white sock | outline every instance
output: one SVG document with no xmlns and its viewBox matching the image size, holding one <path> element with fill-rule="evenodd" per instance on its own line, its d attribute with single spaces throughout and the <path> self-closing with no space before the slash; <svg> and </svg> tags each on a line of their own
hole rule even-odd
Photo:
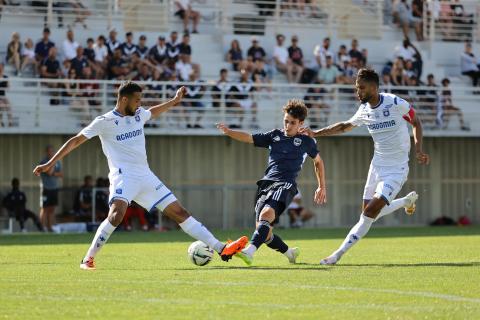
<svg viewBox="0 0 480 320">
<path fill-rule="evenodd" d="M 256 246 L 255 246 L 252 244 L 251 243 L 248 247 L 241 251 L 251 256 L 253 256 L 253 255 L 257 250 Z"/>
<path fill-rule="evenodd" d="M 339 258 L 357 242 L 364 236 L 366 235 L 375 219 L 365 216 L 362 212 L 359 222 L 352 228 L 342 244 L 336 252 L 332 253 Z"/>
<path fill-rule="evenodd" d="M 286 257 L 290 259 L 293 258 L 293 253 L 290 247 L 284 254 Z"/>
<path fill-rule="evenodd" d="M 401 198 L 394 200 L 389 204 L 391 205 L 386 206 L 381 210 L 379 214 L 375 220 L 376 221 L 380 218 L 393 212 L 407 205 L 407 200 L 404 198 Z"/>
<path fill-rule="evenodd" d="M 226 246 L 218 240 L 212 233 L 193 217 L 191 216 L 183 222 L 179 224 L 183 231 L 192 237 L 203 242 L 220 254 L 222 250 Z"/>
<path fill-rule="evenodd" d="M 98 228 L 96 233 L 93 239 L 90 247 L 87 252 L 85 257 L 84 260 L 86 260 L 91 257 L 94 257 L 103 246 L 116 228 L 116 227 L 111 224 L 108 220 L 109 219 L 105 219 L 100 225 Z"/>
</svg>

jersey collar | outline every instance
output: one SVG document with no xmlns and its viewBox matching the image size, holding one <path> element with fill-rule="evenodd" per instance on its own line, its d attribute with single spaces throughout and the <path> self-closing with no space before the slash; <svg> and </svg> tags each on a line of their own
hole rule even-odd
<svg viewBox="0 0 480 320">
<path fill-rule="evenodd" d="M 124 115 L 123 115 L 117 111 L 116 111 L 115 107 L 112 111 L 113 114 L 121 117 L 124 117 Z"/>
<path fill-rule="evenodd" d="M 380 100 L 379 98 L 379 102 L 375 107 L 371 107 L 370 105 L 370 109 L 375 109 L 380 106 L 383 102 L 384 98 L 382 94 L 379 94 Z"/>
</svg>

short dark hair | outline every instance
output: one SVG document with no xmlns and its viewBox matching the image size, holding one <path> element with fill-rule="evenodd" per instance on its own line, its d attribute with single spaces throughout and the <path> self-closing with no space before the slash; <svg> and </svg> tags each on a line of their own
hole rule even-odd
<svg viewBox="0 0 480 320">
<path fill-rule="evenodd" d="M 131 96 L 133 93 L 138 92 L 142 93 L 142 89 L 141 86 L 134 82 L 130 81 L 125 81 L 127 82 L 122 83 L 119 88 L 118 91 L 118 96 L 120 97 L 127 96 Z"/>
<path fill-rule="evenodd" d="M 17 179 L 16 177 L 12 179 L 11 183 L 12 187 L 15 186 L 19 186 L 20 183 L 18 177 Z"/>
<path fill-rule="evenodd" d="M 92 42 L 94 42 L 94 39 L 92 38 L 88 38 L 87 41 L 87 43 Z"/>
<path fill-rule="evenodd" d="M 299 99 L 291 99 L 289 100 L 288 100 L 286 105 L 284 106 L 283 111 L 291 116 L 296 119 L 301 120 L 299 121 L 304 121 L 307 116 L 308 112 L 308 110 L 303 101 Z"/>
<path fill-rule="evenodd" d="M 133 33 L 131 32 L 127 32 L 126 35 L 126 37 L 133 36 Z"/>
<path fill-rule="evenodd" d="M 377 88 L 379 85 L 379 77 L 377 73 L 373 69 L 369 68 L 363 68 L 359 70 L 357 75 L 357 79 L 362 81 L 376 84 Z"/>
<path fill-rule="evenodd" d="M 229 71 L 225 68 L 223 68 L 220 70 L 220 74 L 228 72 Z"/>
</svg>

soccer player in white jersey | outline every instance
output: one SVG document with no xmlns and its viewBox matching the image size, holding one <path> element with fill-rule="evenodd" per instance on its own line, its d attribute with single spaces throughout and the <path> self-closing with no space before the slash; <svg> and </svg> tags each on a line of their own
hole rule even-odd
<svg viewBox="0 0 480 320">
<path fill-rule="evenodd" d="M 243 249 L 248 242 L 248 238 L 244 236 L 235 241 L 224 244 L 218 240 L 199 222 L 184 209 L 173 194 L 155 175 L 148 166 L 145 145 L 144 126 L 145 122 L 160 115 L 181 102 L 186 91 L 185 87 L 181 87 L 174 98 L 164 103 L 145 109 L 140 106 L 142 88 L 134 82 L 126 82 L 119 87 L 117 103 L 114 109 L 98 117 L 76 135 L 67 141 L 47 163 L 37 166 L 33 172 L 37 175 L 49 171 L 53 165 L 87 140 L 99 135 L 103 151 L 108 160 L 110 185 L 110 209 L 108 217 L 101 223 L 85 256 L 80 265 L 81 269 L 90 270 L 95 269 L 94 258 L 116 228 L 122 221 L 128 206 L 132 200 L 150 211 L 156 207 L 173 220 L 188 234 L 194 238 L 202 241 L 219 253 L 223 260 L 227 261 L 235 254 Z"/>
<path fill-rule="evenodd" d="M 303 132 L 313 137 L 328 136 L 348 132 L 357 126 L 366 125 L 374 141 L 374 155 L 371 163 L 363 196 L 363 211 L 357 224 L 353 227 L 340 247 L 328 257 L 321 260 L 320 264 L 331 265 L 336 264 L 346 252 L 366 234 L 374 221 L 403 207 L 409 216 L 415 212 L 415 203 L 418 198 L 417 192 L 413 191 L 403 198 L 394 199 L 407 179 L 409 169 L 408 165 L 410 146 L 410 136 L 408 130 L 408 124 L 413 125 L 413 134 L 415 145 L 416 158 L 420 164 L 429 164 L 429 156 L 423 152 L 422 145 L 423 136 L 421 123 L 414 110 L 408 102 L 392 94 L 379 93 L 379 78 L 375 71 L 365 68 L 358 71 L 356 83 L 356 91 L 361 104 L 355 115 L 349 120 L 337 123 L 315 131 L 305 128 Z"/>
</svg>

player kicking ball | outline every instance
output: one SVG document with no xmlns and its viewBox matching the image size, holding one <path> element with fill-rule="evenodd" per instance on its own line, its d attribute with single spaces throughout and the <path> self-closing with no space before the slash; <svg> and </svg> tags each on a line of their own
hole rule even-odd
<svg viewBox="0 0 480 320">
<path fill-rule="evenodd" d="M 222 260 L 227 261 L 235 254 L 241 251 L 248 242 L 248 238 L 244 236 L 235 241 L 225 244 L 216 239 L 212 233 L 186 211 L 173 194 L 157 177 L 150 169 L 147 160 L 145 144 L 144 126 L 145 122 L 160 115 L 181 102 L 186 91 L 185 87 L 181 87 L 174 98 L 166 102 L 147 109 L 140 107 L 142 88 L 134 82 L 126 82 L 118 88 L 117 104 L 114 109 L 98 117 L 76 135 L 68 140 L 46 164 L 37 166 L 33 172 L 38 175 L 49 170 L 55 163 L 63 158 L 87 140 L 99 135 L 103 151 L 108 161 L 110 186 L 109 213 L 107 218 L 101 223 L 85 256 L 80 265 L 80 269 L 91 270 L 95 269 L 94 258 L 116 228 L 122 221 L 128 206 L 133 200 L 140 205 L 150 211 L 156 207 L 180 226 L 185 233 L 198 240 L 202 241 L 220 254 Z"/>
<path fill-rule="evenodd" d="M 319 264 L 328 265 L 335 265 L 351 247 L 367 234 L 374 221 L 403 207 L 408 215 L 412 215 L 415 210 L 415 203 L 418 198 L 417 192 L 413 191 L 402 198 L 394 199 L 407 179 L 409 169 L 408 165 L 410 146 L 410 137 L 407 124 L 410 123 L 413 127 L 413 135 L 415 143 L 416 158 L 420 164 L 429 164 L 429 156 L 423 152 L 422 145 L 423 136 L 421 122 L 408 102 L 392 94 L 379 93 L 379 78 L 377 73 L 369 68 L 359 69 L 356 82 L 356 91 L 361 104 L 355 115 L 347 121 L 337 123 L 316 131 L 305 129 L 301 131 L 312 137 L 327 136 L 348 132 L 357 126 L 366 125 L 374 141 L 374 155 L 371 163 L 363 196 L 363 211 L 357 224 L 353 227 L 340 247 L 328 257 L 322 260 Z"/>
<path fill-rule="evenodd" d="M 230 129 L 221 123 L 216 126 L 226 135 L 237 141 L 253 144 L 258 147 L 269 148 L 270 152 L 268 164 L 264 177 L 257 182 L 258 187 L 255 206 L 256 220 L 256 229 L 247 248 L 235 255 L 240 258 L 248 265 L 252 264 L 254 254 L 264 242 L 269 247 L 285 255 L 291 263 L 295 263 L 299 253 L 299 248 L 291 248 L 277 235 L 273 233 L 272 223 L 289 205 L 297 192 L 296 179 L 307 155 L 313 159 L 315 172 L 319 187 L 315 190 L 314 201 L 318 204 L 326 203 L 326 191 L 324 165 L 317 149 L 315 140 L 298 132 L 307 115 L 307 108 L 301 100 L 289 100 L 283 109 L 284 115 L 284 130 L 276 129 L 265 133 L 251 134 Z"/>
</svg>

